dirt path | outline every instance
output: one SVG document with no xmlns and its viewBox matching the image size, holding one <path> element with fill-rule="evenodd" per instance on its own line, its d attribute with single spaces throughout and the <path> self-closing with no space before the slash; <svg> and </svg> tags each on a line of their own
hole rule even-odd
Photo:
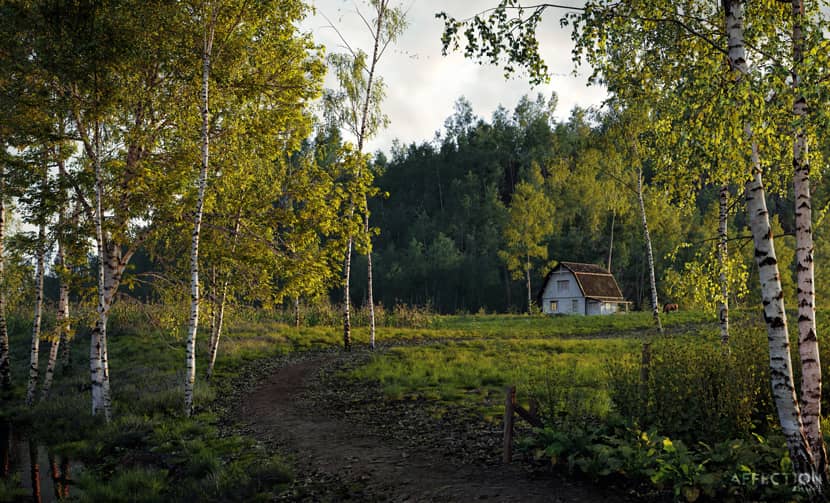
<svg viewBox="0 0 830 503">
<path fill-rule="evenodd" d="M 383 401 L 378 391 L 353 382 L 346 391 L 332 392 L 334 381 L 343 386 L 337 375 L 341 367 L 360 363 L 351 355 L 327 354 L 286 365 L 263 380 L 241 406 L 242 421 L 256 438 L 293 456 L 296 481 L 282 499 L 310 501 L 470 501 L 487 500 L 505 502 L 617 502 L 626 501 L 617 495 L 584 485 L 569 482 L 549 473 L 540 476 L 516 463 L 505 467 L 498 463 L 498 453 L 492 451 L 499 441 L 497 430 L 464 432 L 465 418 L 452 421 L 440 420 L 421 413 L 423 406 Z"/>
</svg>

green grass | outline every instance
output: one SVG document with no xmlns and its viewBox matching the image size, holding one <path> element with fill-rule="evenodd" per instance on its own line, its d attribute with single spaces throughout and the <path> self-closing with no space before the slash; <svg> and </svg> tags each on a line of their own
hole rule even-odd
<svg viewBox="0 0 830 503">
<path fill-rule="evenodd" d="M 653 330 L 654 324 L 651 314 L 643 312 L 602 316 L 581 316 L 471 315 L 439 317 L 433 323 L 433 329 L 453 330 L 478 336 L 499 337 L 560 336 L 591 335 L 615 336 L 627 331 Z M 713 329 L 712 316 L 697 312 L 676 312 L 669 315 L 661 315 L 661 321 L 666 328 L 686 328 L 690 325 L 709 324 L 709 329 Z"/>
<path fill-rule="evenodd" d="M 58 454 L 67 456 L 84 464 L 75 496 L 82 500 L 109 500 L 142 484 L 145 489 L 135 491 L 135 501 L 161 499 L 243 500 L 267 499 L 290 477 L 290 470 L 277 453 L 267 453 L 249 438 L 220 436 L 215 412 L 216 398 L 232 394 L 234 383 L 260 360 L 295 352 L 332 349 L 342 346 L 342 329 L 338 326 L 291 327 L 258 311 L 230 317 L 221 343 L 213 382 L 204 381 L 208 339 L 200 334 L 197 346 L 196 417 L 182 418 L 184 359 L 183 327 L 176 324 L 173 307 L 120 303 L 115 306 L 110 326 L 109 353 L 115 416 L 110 424 L 89 415 L 88 337 L 82 330 L 73 346 L 74 364 L 67 375 L 58 372 L 51 397 L 29 411 L 19 403 L 25 391 L 30 329 L 25 315 L 10 318 L 16 404 L 5 411 L 16 425 Z M 607 362 L 638 357 L 641 338 L 656 335 L 649 312 L 600 317 L 556 317 L 512 315 L 419 316 L 416 323 L 392 323 L 378 328 L 377 338 L 382 347 L 401 341 L 414 343 L 376 353 L 368 364 L 352 372 L 353 378 L 380 382 L 388 399 L 419 397 L 460 404 L 495 419 L 502 414 L 504 385 L 516 384 L 522 403 L 533 395 L 546 405 L 549 418 L 576 410 L 580 417 L 604 418 L 612 407 L 608 383 Z M 712 338 L 717 330 L 710 317 L 695 313 L 675 313 L 662 317 L 668 330 L 683 338 Z M 369 333 L 363 325 L 353 328 L 354 345 L 366 347 Z M 45 367 L 48 344 L 42 344 L 41 368 Z"/>
<path fill-rule="evenodd" d="M 420 396 L 451 402 L 461 402 L 466 406 L 476 408 L 489 417 L 498 417 L 503 404 L 504 387 L 508 385 L 516 385 L 521 399 L 530 396 L 539 397 L 553 393 L 580 393 L 587 396 L 582 402 L 591 404 L 593 415 L 606 415 L 608 407 L 604 366 L 609 359 L 638 351 L 639 344 L 636 339 L 597 339 L 589 340 L 550 338 L 502 338 L 487 340 L 457 340 L 434 345 L 393 348 L 387 353 L 375 356 L 368 364 L 352 372 L 354 378 L 376 381 L 381 384 L 387 397 L 397 399 Z"/>
</svg>

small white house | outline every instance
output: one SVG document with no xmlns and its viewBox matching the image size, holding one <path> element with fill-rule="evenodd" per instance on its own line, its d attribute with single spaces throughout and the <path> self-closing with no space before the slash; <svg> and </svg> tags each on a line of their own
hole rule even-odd
<svg viewBox="0 0 830 503">
<path fill-rule="evenodd" d="M 627 312 L 629 303 L 625 300 L 613 275 L 607 270 L 597 265 L 568 262 L 559 262 L 557 266 L 546 275 L 539 297 L 543 313 L 548 314 L 564 314 L 597 315 L 612 314 L 618 312 L 621 306 Z"/>
</svg>

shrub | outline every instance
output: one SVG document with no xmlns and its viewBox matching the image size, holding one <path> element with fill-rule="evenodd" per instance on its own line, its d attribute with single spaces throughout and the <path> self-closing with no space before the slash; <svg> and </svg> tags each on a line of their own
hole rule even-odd
<svg viewBox="0 0 830 503">
<path fill-rule="evenodd" d="M 714 340 L 703 341 L 692 338 L 663 338 L 655 340 L 652 344 L 647 383 L 641 383 L 641 355 L 628 355 L 608 363 L 609 387 L 614 410 L 625 419 L 646 428 L 654 428 L 662 433 L 691 442 L 703 439 L 718 441 L 733 438 L 744 438 L 760 426 L 759 418 L 766 418 L 769 412 L 768 368 L 755 336 L 748 331 L 734 333 L 730 352 L 726 352 L 719 342 Z"/>
</svg>

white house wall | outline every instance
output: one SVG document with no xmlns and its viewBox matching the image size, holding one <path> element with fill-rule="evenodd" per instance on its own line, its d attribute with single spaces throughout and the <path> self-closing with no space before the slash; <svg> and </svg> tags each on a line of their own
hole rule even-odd
<svg viewBox="0 0 830 503">
<path fill-rule="evenodd" d="M 566 314 L 585 314 L 585 300 L 574 275 L 569 271 L 563 270 L 551 274 L 542 296 L 542 308 L 544 313 L 549 314 L 561 313 Z M 558 286 L 558 281 L 565 281 L 569 282 L 567 290 L 560 292 Z M 550 302 L 556 300 L 558 309 L 555 311 L 551 310 Z"/>
<path fill-rule="evenodd" d="M 551 274 L 542 295 L 542 311 L 546 314 L 571 314 L 606 315 L 618 312 L 618 304 L 614 302 L 599 302 L 586 300 L 583 296 L 574 274 L 567 270 L 562 270 Z M 559 292 L 558 282 L 566 280 L 569 282 L 567 290 Z M 553 311 L 550 305 L 552 300 L 557 302 L 557 310 Z M 586 312 L 586 302 L 588 303 Z"/>
</svg>

